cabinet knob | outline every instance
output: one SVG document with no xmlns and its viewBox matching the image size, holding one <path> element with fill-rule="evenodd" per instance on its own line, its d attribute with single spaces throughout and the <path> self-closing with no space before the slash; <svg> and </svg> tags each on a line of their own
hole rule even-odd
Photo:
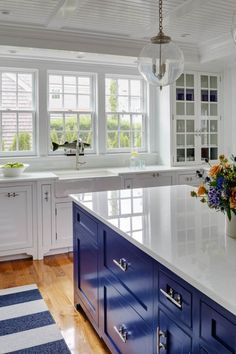
<svg viewBox="0 0 236 354">
<path fill-rule="evenodd" d="M 121 327 L 120 325 L 118 329 L 116 326 L 113 327 L 115 331 L 118 335 L 120 339 L 121 339 L 123 343 L 126 343 L 128 339 L 128 331 L 125 325 L 122 324 Z"/>
</svg>

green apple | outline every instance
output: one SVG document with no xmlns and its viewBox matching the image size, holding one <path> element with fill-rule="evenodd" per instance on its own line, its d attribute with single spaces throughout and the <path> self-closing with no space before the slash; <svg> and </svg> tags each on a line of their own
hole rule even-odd
<svg viewBox="0 0 236 354">
<path fill-rule="evenodd" d="M 3 168 L 20 168 L 24 167 L 24 164 L 22 163 L 16 162 L 12 162 L 14 163 L 8 163 L 4 165 L 3 164 Z"/>
</svg>

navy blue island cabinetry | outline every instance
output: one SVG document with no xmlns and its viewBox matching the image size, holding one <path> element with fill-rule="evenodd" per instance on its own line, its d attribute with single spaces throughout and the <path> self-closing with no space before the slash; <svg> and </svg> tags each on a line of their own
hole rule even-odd
<svg viewBox="0 0 236 354">
<path fill-rule="evenodd" d="M 236 354 L 236 316 L 188 283 L 165 266 L 130 242 L 111 227 L 92 215 L 87 209 L 73 202 L 74 252 L 74 297 L 76 306 L 81 306 L 98 333 L 105 342 L 112 353 L 135 354 Z"/>
</svg>

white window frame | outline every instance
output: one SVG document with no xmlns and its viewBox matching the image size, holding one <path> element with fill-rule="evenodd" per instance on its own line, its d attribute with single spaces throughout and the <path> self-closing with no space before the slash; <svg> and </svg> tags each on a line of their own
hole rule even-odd
<svg viewBox="0 0 236 354">
<path fill-rule="evenodd" d="M 56 70 L 47 70 L 47 103 L 48 125 L 48 155 L 51 156 L 56 154 L 59 155 L 64 155 L 63 148 L 53 152 L 51 149 L 50 130 L 50 114 L 63 114 L 63 123 L 65 120 L 65 114 L 73 114 L 77 115 L 77 122 L 79 122 L 79 115 L 84 114 L 91 114 L 91 120 L 92 142 L 92 148 L 86 148 L 86 154 L 92 154 L 96 152 L 96 93 L 96 73 L 90 72 L 84 72 Z M 71 110 L 73 109 L 65 110 L 50 110 L 49 105 L 49 75 L 75 76 L 78 80 L 78 77 L 90 77 L 91 83 L 91 90 L 90 94 L 91 106 L 91 110 L 89 111 Z M 78 104 L 78 100 L 78 92 L 76 92 L 76 100 Z M 63 101 L 64 99 L 64 92 L 62 92 Z M 63 128 L 64 130 L 64 125 Z"/>
<path fill-rule="evenodd" d="M 29 73 L 32 74 L 32 109 L 26 109 L 22 110 L 16 109 L 7 109 L 9 108 L 3 109 L 0 105 L 0 146 L 2 146 L 2 113 L 16 113 L 17 117 L 17 135 L 18 133 L 18 117 L 19 113 L 32 113 L 32 151 L 0 151 L 0 157 L 12 157 L 17 156 L 15 157 L 26 156 L 36 156 L 36 149 L 37 143 L 36 138 L 37 134 L 36 130 L 37 126 L 38 106 L 37 98 L 38 76 L 38 70 L 36 69 L 27 68 L 5 67 L 0 67 L 0 98 L 3 90 L 1 89 L 2 83 L 2 78 L 1 74 L 5 72 L 21 74 Z M 18 91 L 15 92 L 18 93 Z"/>
<path fill-rule="evenodd" d="M 140 76 L 134 75 L 111 74 L 105 73 L 105 83 L 107 79 L 116 79 L 114 80 L 123 79 L 129 79 L 129 93 L 130 91 L 130 80 L 140 80 L 141 84 L 141 104 L 142 112 L 106 112 L 106 83 L 105 86 L 105 124 L 105 144 L 106 154 L 119 153 L 129 153 L 133 150 L 136 150 L 140 152 L 147 152 L 148 148 L 147 143 L 148 118 L 147 109 L 147 86 L 145 80 Z M 110 114 L 118 115 L 118 120 L 120 120 L 120 115 L 130 115 L 132 123 L 132 115 L 142 115 L 142 138 L 143 146 L 140 148 L 133 147 L 127 148 L 115 148 L 109 149 L 107 146 L 107 121 L 106 117 Z M 128 96 L 129 102 L 130 107 L 130 101 L 131 95 Z"/>
</svg>

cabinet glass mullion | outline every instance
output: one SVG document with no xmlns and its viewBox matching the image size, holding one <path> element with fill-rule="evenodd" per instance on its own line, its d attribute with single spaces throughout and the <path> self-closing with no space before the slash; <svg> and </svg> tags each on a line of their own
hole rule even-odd
<svg viewBox="0 0 236 354">
<path fill-rule="evenodd" d="M 204 161 L 204 159 L 216 160 L 218 156 L 218 143 L 219 125 L 218 98 L 219 100 L 218 83 L 218 77 L 215 75 L 200 74 L 200 98 L 201 110 L 200 108 L 201 116 L 201 128 L 201 160 Z"/>
<path fill-rule="evenodd" d="M 193 161 L 195 161 L 195 115 L 196 107 L 195 98 L 196 100 L 195 81 L 194 74 L 185 74 L 184 72 L 176 82 L 175 95 L 176 103 L 175 112 L 176 124 L 175 128 L 176 134 L 176 163 L 183 163 Z"/>
</svg>

